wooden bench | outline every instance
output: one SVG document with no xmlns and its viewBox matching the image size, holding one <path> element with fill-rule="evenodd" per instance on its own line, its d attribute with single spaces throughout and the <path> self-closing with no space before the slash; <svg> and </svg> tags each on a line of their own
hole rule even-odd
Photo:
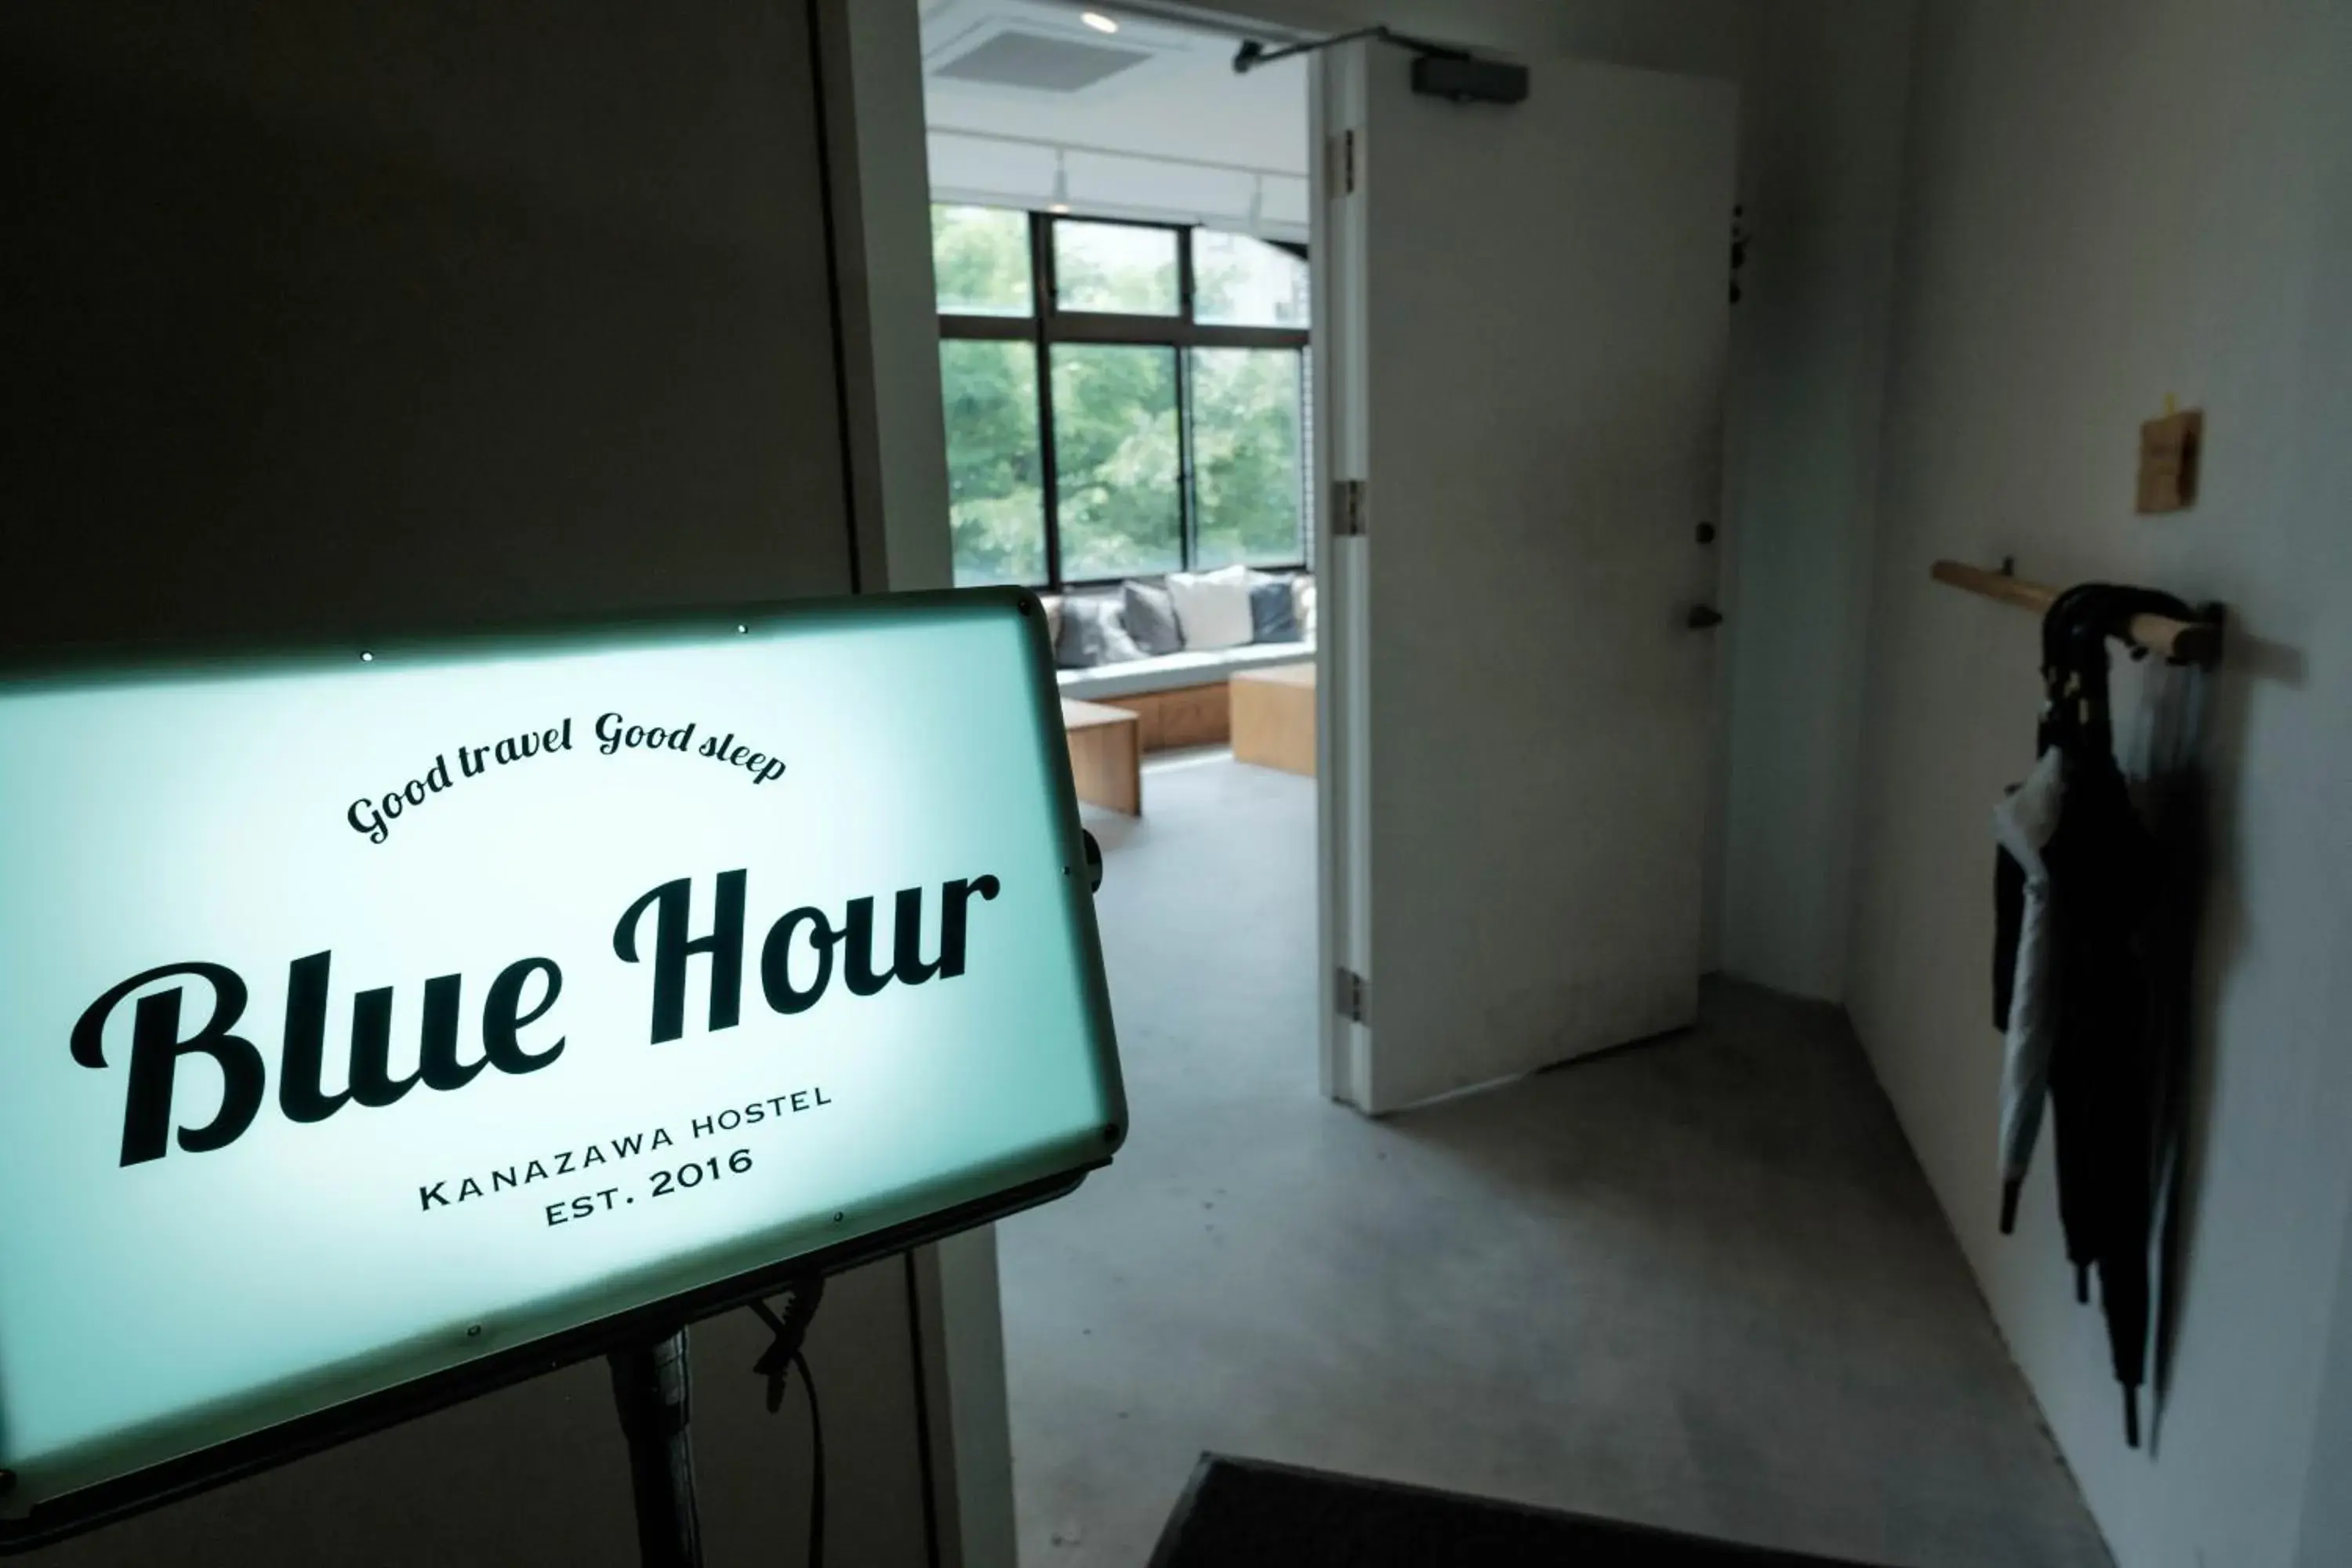
<svg viewBox="0 0 2352 1568">
<path fill-rule="evenodd" d="M 1076 793 L 1081 800 L 1129 815 L 1140 816 L 1140 759 L 1144 753 L 1177 748 L 1232 743 L 1235 759 L 1312 776 L 1315 771 L 1315 663 L 1311 658 L 1284 665 L 1237 670 L 1225 679 L 1159 690 L 1132 692 L 1094 700 L 1062 698 L 1063 717 Z"/>
<path fill-rule="evenodd" d="M 1145 752 L 1194 746 L 1224 744 L 1228 738 L 1228 682 L 1221 679 L 1214 682 L 1150 692 L 1138 692 L 1096 700 L 1134 712 L 1139 720 L 1141 748 Z"/>
<path fill-rule="evenodd" d="M 1279 645 L 1248 645 L 1233 649 L 1165 656 L 1057 673 L 1064 696 L 1069 700 L 1119 708 L 1135 713 L 1140 721 L 1140 742 L 1143 752 L 1228 743 L 1230 734 L 1228 680 L 1242 671 L 1313 661 L 1313 646 L 1304 641 Z"/>
<path fill-rule="evenodd" d="M 1316 772 L 1316 664 L 1310 661 L 1237 672 L 1230 679 L 1230 733 L 1234 760 L 1313 776 Z"/>
<path fill-rule="evenodd" d="M 1061 705 L 1076 793 L 1081 800 L 1131 816 L 1140 816 L 1141 722 L 1136 711 L 1065 698 Z"/>
</svg>

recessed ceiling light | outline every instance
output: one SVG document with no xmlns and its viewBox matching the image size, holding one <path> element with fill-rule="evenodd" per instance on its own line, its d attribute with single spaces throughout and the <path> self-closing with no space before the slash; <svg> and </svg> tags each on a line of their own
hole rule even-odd
<svg viewBox="0 0 2352 1568">
<path fill-rule="evenodd" d="M 1072 210 L 1068 203 L 1056 202 L 1049 205 L 1048 211 L 1056 215 L 1066 215 Z"/>
<path fill-rule="evenodd" d="M 1103 34 L 1116 34 L 1119 29 L 1119 24 L 1114 19 L 1101 13 L 1094 11 L 1086 11 L 1081 14 L 1081 21 L 1089 27 Z"/>
</svg>

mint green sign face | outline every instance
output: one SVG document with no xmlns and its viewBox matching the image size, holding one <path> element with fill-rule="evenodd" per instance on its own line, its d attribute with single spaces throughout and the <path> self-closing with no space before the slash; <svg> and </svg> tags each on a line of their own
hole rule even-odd
<svg viewBox="0 0 2352 1568">
<path fill-rule="evenodd" d="M 625 629 L 24 678 L 0 685 L 0 1468 L 14 1471 L 0 1523 L 80 1488 L 809 1253 L 1102 1163 L 1126 1121 L 1042 619 L 1012 592 L 983 591 Z"/>
</svg>

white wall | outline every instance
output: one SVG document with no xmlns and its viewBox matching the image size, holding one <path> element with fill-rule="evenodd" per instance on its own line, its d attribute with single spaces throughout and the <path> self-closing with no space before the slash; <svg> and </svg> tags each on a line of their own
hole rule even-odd
<svg viewBox="0 0 2352 1568">
<path fill-rule="evenodd" d="M 1052 0 L 940 0 L 923 8 L 932 188 L 940 199 L 1039 209 L 1062 199 L 1077 214 L 1194 223 L 1302 243 L 1309 237 L 1307 60 L 1295 58 L 1239 76 L 1231 68 L 1235 45 L 1228 37 L 1121 11 L 1118 35 L 1108 39 L 1081 25 L 1076 8 Z M 1144 58 L 1076 93 L 1042 93 L 938 74 L 1008 22 L 1025 33 L 1137 53 Z"/>
<path fill-rule="evenodd" d="M 1898 184 L 1911 0 L 1240 0 L 1203 9 L 1323 32 L 1381 21 L 1400 30 L 1536 58 L 1561 56 L 1736 80 L 1742 89 L 1740 197 L 1753 233 L 1743 302 L 1735 311 L 1727 420 L 1723 559 L 1725 729 L 1710 832 L 1706 947 L 1709 963 L 1782 989 L 1833 998 L 1842 992 L 1853 767 L 1859 724 L 1861 638 Z"/>
<path fill-rule="evenodd" d="M 2342 1245 L 2344 1262 L 2336 1285 L 2332 1331 L 2326 1373 L 2319 1382 L 2319 1414 L 2306 1476 L 2298 1568 L 2340 1568 L 2352 1555 L 2352 1488 L 2341 1484 L 2341 1479 L 2352 1475 L 2352 1221 L 2348 1221 Z"/>
<path fill-rule="evenodd" d="M 36 1568 L 247 1568 L 256 1564 L 336 1564 L 340 1568 L 415 1568 L 418 1564 L 563 1564 L 570 1568 L 635 1568 L 638 1563 L 628 1474 L 605 1363 L 584 1363 L 26 1555 Z M 806 1352 L 824 1404 L 828 1493 L 827 1562 L 908 1568 L 931 1563 L 922 1498 L 907 1259 L 898 1257 L 835 1279 L 811 1331 Z M 778 1415 L 766 1412 L 763 1381 L 748 1371 L 771 1337 L 747 1310 L 706 1321 L 692 1330 L 694 1440 L 700 1521 L 710 1568 L 790 1568 L 803 1562 L 811 1458 L 806 1411 L 796 1384 Z"/>
<path fill-rule="evenodd" d="M 913 1 L 824 0 L 821 26 L 826 28 L 835 205 L 842 213 L 844 301 L 851 330 L 847 386 L 854 441 L 853 478 L 867 570 L 861 591 L 904 591 L 952 586 L 948 475 L 933 277 L 919 14 Z"/>
<path fill-rule="evenodd" d="M 858 500 L 864 592 L 951 587 L 951 539 L 932 259 L 919 15 L 915 0 L 824 0 L 820 24 L 827 32 L 836 202 L 845 216 L 844 301 L 849 319 L 853 486 Z M 983 1226 L 914 1254 L 942 1561 L 956 1568 L 1014 1568 L 1017 1547 L 994 1228 Z"/>
<path fill-rule="evenodd" d="M 761 0 L 530 0 L 489 6 L 440 0 L 374 7 L 45 0 L 0 7 L 0 646 L 207 632 L 320 633 L 847 591 L 851 554 L 806 8 Z M 634 1563 L 627 1475 L 604 1367 L 591 1362 L 85 1537 L 32 1560 L 82 1564 Z M 832 1560 L 887 1565 L 930 1563 L 913 1268 L 898 1258 L 837 1279 L 808 1344 L 825 1402 Z M 749 1368 L 767 1335 L 741 1311 L 696 1330 L 699 1477 L 712 1564 L 798 1562 L 806 1515 L 807 1416 L 797 1397 L 773 1418 Z M 929 472 L 899 470 L 878 490 L 887 508 L 936 507 L 937 555 L 945 558 L 943 451 L 932 439 Z M 919 122 L 912 123 L 911 229 L 922 234 Z M 870 383 L 911 376 L 903 342 Z M 925 339 L 929 414 L 937 429 L 936 362 Z M 929 326 L 928 260 L 914 296 Z"/>
<path fill-rule="evenodd" d="M 1926 0 L 1919 17 L 1910 159 L 1872 607 L 1866 756 L 1852 954 L 1852 1012 L 2012 1348 L 2124 1568 L 2352 1563 L 2343 1498 L 2347 1451 L 2347 1200 L 2351 1192 L 2352 837 L 2344 821 L 2352 751 L 2352 7 L 2229 0 Z M 2231 606 L 2231 648 L 2215 693 L 2212 769 L 2218 865 L 2207 905 L 2180 1339 L 2153 1452 L 2126 1450 L 2096 1312 L 2073 1305 L 2043 1150 L 2013 1239 L 1994 1235 L 1997 1039 L 1989 1024 L 1990 805 L 2030 762 L 2037 646 L 2030 616 L 1928 584 L 1927 563 L 1942 554 L 1990 563 L 2012 552 L 2029 577 L 2140 581 Z M 2171 393 L 2209 415 L 2202 499 L 2192 512 L 2158 520 L 2132 515 L 2136 428 Z"/>
<path fill-rule="evenodd" d="M 924 1280 L 922 1320 L 926 1342 L 925 1365 L 945 1373 L 926 1380 L 935 1395 L 929 1423 L 940 1460 L 934 1473 L 952 1477 L 952 1489 L 941 1488 L 942 1530 L 943 1561 L 952 1568 L 1016 1568 L 1018 1550 L 996 1237 L 993 1225 L 961 1233 L 915 1255 L 919 1279 Z"/>
<path fill-rule="evenodd" d="M 1834 999 L 1843 994 L 1853 788 L 1860 742 L 1861 658 L 1901 174 L 1900 148 L 1909 77 L 1910 5 L 1783 0 L 1760 39 L 1756 73 L 1766 95 L 1748 118 L 1747 224 L 1755 233 L 1736 318 L 1727 479 L 1726 781 L 1721 835 L 1720 963 L 1727 973 L 1801 994 Z"/>
</svg>

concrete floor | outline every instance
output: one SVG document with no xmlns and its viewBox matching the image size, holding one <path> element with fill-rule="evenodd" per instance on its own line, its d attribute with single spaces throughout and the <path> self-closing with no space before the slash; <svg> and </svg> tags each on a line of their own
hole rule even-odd
<svg viewBox="0 0 2352 1568">
<path fill-rule="evenodd" d="M 1023 1562 L 1030 1568 L 1140 1565 L 1200 1451 L 1213 1449 L 1464 1490 L 1903 1568 L 2104 1566 L 2109 1560 L 1980 1304 L 1961 1258 L 1840 1014 L 1731 984 L 1711 985 L 1696 1029 L 1374 1123 L 1316 1093 L 1312 782 L 1213 758 L 1147 773 L 1142 822 L 1089 813 L 1108 860 L 1099 906 L 1134 1123 L 1118 1162 L 1068 1199 L 1002 1226 L 1002 1269 Z"/>
</svg>

